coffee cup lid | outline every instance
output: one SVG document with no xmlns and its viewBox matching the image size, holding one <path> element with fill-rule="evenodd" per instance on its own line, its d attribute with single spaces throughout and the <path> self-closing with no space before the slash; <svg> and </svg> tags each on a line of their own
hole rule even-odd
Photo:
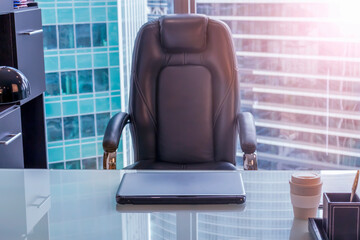
<svg viewBox="0 0 360 240">
<path fill-rule="evenodd" d="M 292 182 L 297 184 L 306 185 L 313 185 L 321 183 L 320 174 L 312 172 L 298 172 L 293 174 L 292 173 L 291 180 Z"/>
</svg>

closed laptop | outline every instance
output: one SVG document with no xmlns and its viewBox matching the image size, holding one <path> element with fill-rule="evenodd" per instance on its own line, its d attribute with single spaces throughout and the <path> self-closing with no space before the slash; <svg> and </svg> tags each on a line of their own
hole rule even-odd
<svg viewBox="0 0 360 240">
<path fill-rule="evenodd" d="M 245 202 L 246 196 L 241 175 L 239 171 L 138 171 L 124 174 L 117 192 L 116 199 L 119 204 L 227 204 L 232 203 L 237 204 L 241 204 Z"/>
</svg>

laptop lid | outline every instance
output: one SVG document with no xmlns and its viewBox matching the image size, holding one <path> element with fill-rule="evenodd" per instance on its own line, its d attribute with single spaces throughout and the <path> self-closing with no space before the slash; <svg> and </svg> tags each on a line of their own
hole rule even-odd
<svg viewBox="0 0 360 240">
<path fill-rule="evenodd" d="M 125 173 L 121 181 L 116 197 L 118 204 L 209 204 L 214 204 L 241 203 L 245 203 L 245 192 L 241 175 L 239 171 L 154 171 L 138 171 L 140 172 Z"/>
</svg>

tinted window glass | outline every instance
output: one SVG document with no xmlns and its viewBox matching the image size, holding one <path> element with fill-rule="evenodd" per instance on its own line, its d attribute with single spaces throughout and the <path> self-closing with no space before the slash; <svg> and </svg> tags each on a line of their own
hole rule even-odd
<svg viewBox="0 0 360 240">
<path fill-rule="evenodd" d="M 97 92 L 101 91 L 105 91 L 109 90 L 109 82 L 108 73 L 108 69 L 96 69 L 94 70 L 95 82 L 95 91 Z"/>
<path fill-rule="evenodd" d="M 76 27 L 76 46 L 79 48 L 85 47 L 89 47 L 91 46 L 90 29 L 90 24 L 77 24 Z"/>
<path fill-rule="evenodd" d="M 92 74 L 92 70 L 85 70 L 81 71 L 78 71 L 78 77 L 79 89 L 79 93 L 86 93 L 93 92 L 93 87 Z"/>
<path fill-rule="evenodd" d="M 84 115 L 80 117 L 81 123 L 81 137 L 90 137 L 95 136 L 95 128 L 94 115 Z"/>
<path fill-rule="evenodd" d="M 96 162 L 96 158 L 92 158 L 88 159 L 83 159 L 82 162 L 82 168 L 85 169 L 97 169 Z"/>
<path fill-rule="evenodd" d="M 110 113 L 100 113 L 102 114 L 98 114 L 96 115 L 97 125 L 97 135 L 103 135 L 105 131 L 105 130 L 110 118 Z"/>
<path fill-rule="evenodd" d="M 93 46 L 97 47 L 100 46 L 107 46 L 107 35 L 106 24 L 104 23 L 96 23 L 98 24 L 93 24 L 92 28 L 93 34 Z"/>
<path fill-rule="evenodd" d="M 65 94 L 76 94 L 76 78 L 75 71 L 70 71 L 68 72 L 62 72 L 61 75 L 61 81 L 62 93 Z"/>
<path fill-rule="evenodd" d="M 62 129 L 61 118 L 57 118 L 55 119 L 49 119 L 46 121 L 47 129 L 47 137 L 49 142 L 53 141 L 57 141 L 62 140 Z"/>
<path fill-rule="evenodd" d="M 55 72 L 57 73 L 47 73 L 45 79 L 46 77 L 46 90 L 45 95 L 48 96 L 52 96 L 59 95 L 60 93 L 59 77 L 59 73 Z"/>
<path fill-rule="evenodd" d="M 59 48 L 61 49 L 70 48 L 74 48 L 74 32 L 73 25 L 60 25 L 58 26 L 59 32 Z"/>
<path fill-rule="evenodd" d="M 66 169 L 80 169 L 80 160 L 75 160 L 77 161 L 72 161 L 66 162 Z"/>
<path fill-rule="evenodd" d="M 57 43 L 56 26 L 51 25 L 53 26 L 43 26 L 43 39 L 44 49 L 56 49 L 57 47 Z"/>
<path fill-rule="evenodd" d="M 79 125 L 78 118 L 77 116 L 75 117 L 65 117 L 64 120 L 64 136 L 65 140 L 72 139 L 80 138 L 79 137 Z"/>
</svg>

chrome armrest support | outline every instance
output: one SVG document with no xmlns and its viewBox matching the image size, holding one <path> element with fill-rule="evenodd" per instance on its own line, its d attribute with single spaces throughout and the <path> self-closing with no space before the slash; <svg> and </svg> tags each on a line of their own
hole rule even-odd
<svg viewBox="0 0 360 240">
<path fill-rule="evenodd" d="M 103 161 L 103 169 L 114 169 L 115 171 L 116 167 L 116 156 L 117 152 L 116 151 L 114 152 L 104 152 Z"/>
<path fill-rule="evenodd" d="M 244 152 L 243 159 L 244 162 L 243 163 L 244 170 L 258 170 L 257 163 L 257 157 L 255 153 L 249 154 L 245 154 Z"/>
</svg>

